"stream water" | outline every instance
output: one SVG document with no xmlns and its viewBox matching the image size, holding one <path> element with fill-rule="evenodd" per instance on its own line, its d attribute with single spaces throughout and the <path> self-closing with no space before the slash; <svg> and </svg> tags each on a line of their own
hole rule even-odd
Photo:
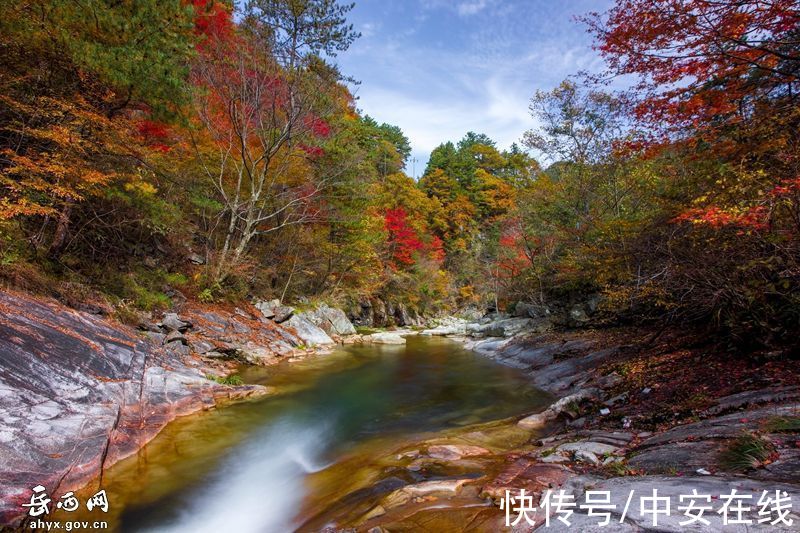
<svg viewBox="0 0 800 533">
<path fill-rule="evenodd" d="M 242 369 L 243 380 L 275 388 L 273 395 L 176 420 L 135 456 L 118 463 L 107 472 L 102 482 L 110 501 L 109 525 L 121 531 L 198 532 L 281 532 L 299 529 L 311 517 L 324 520 L 325 509 L 342 501 L 375 497 L 368 492 L 348 493 L 355 478 L 374 475 L 364 468 L 374 462 L 379 470 L 379 457 L 400 444 L 543 408 L 550 398 L 528 385 L 521 373 L 487 360 L 448 340 L 410 337 L 406 346 L 355 346 L 337 349 L 333 354 L 291 364 Z"/>
</svg>

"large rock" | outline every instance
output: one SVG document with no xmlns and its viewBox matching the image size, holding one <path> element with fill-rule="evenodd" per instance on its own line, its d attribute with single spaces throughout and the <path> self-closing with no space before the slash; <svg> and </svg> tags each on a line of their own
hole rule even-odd
<svg viewBox="0 0 800 533">
<path fill-rule="evenodd" d="M 523 332 L 532 331 L 536 322 L 529 318 L 508 318 L 482 324 L 468 324 L 466 327 L 468 334 L 475 337 L 510 337 Z"/>
<path fill-rule="evenodd" d="M 279 299 L 274 299 L 267 301 L 259 301 L 255 302 L 254 306 L 260 311 L 264 318 L 272 320 L 275 316 L 275 310 L 282 305 Z"/>
<path fill-rule="evenodd" d="M 411 498 L 425 497 L 429 498 L 436 495 L 449 496 L 456 494 L 460 491 L 463 485 L 475 480 L 469 479 L 450 479 L 446 480 L 438 480 L 426 481 L 412 485 L 408 485 L 391 493 L 383 500 L 382 505 L 385 509 L 391 509 L 407 503 L 413 499 Z"/>
<path fill-rule="evenodd" d="M 366 343 L 383 344 L 395 345 L 406 344 L 406 340 L 404 336 L 394 332 L 380 332 L 364 336 L 362 340 Z"/>
<path fill-rule="evenodd" d="M 407 308 L 404 304 L 397 304 L 394 310 L 394 315 L 395 321 L 397 325 L 403 327 L 416 325 L 409 312 Z"/>
<path fill-rule="evenodd" d="M 295 310 L 293 307 L 281 305 L 274 309 L 274 315 L 272 319 L 275 322 L 280 324 L 285 322 L 291 318 L 294 314 Z"/>
<path fill-rule="evenodd" d="M 315 310 L 301 313 L 297 315 L 308 320 L 323 330 L 329 335 L 347 336 L 356 334 L 355 328 L 342 310 L 331 307 L 325 304 L 321 304 Z"/>
<path fill-rule="evenodd" d="M 325 331 L 307 319 L 301 316 L 295 315 L 288 319 L 283 325 L 290 327 L 306 346 L 310 347 L 330 345 L 336 344 Z"/>
<path fill-rule="evenodd" d="M 377 327 L 387 327 L 387 319 L 386 308 L 385 304 L 380 298 L 374 298 L 370 300 L 372 312 L 372 326 Z"/>
<path fill-rule="evenodd" d="M 175 417 L 213 406 L 218 399 L 264 392 L 263 386 L 226 387 L 205 379 L 206 368 L 153 344 L 133 330 L 102 318 L 70 309 L 51 301 L 44 301 L 20 294 L 0 291 L 0 414 L 0 517 L 0 525 L 14 522 L 25 512 L 22 503 L 29 501 L 32 487 L 42 484 L 51 496 L 59 497 L 68 491 L 77 489 L 97 477 L 102 469 L 136 452 Z M 178 341 L 168 347 L 188 348 Z"/>
<path fill-rule="evenodd" d="M 427 336 L 462 336 L 467 334 L 467 323 L 465 320 L 453 317 L 446 317 L 435 321 L 435 328 L 433 328 L 424 330 L 419 334 Z"/>
<path fill-rule="evenodd" d="M 369 299 L 364 298 L 350 308 L 348 313 L 348 317 L 354 325 L 360 326 L 373 327 L 373 318 L 372 305 Z"/>
<path fill-rule="evenodd" d="M 184 332 L 191 328 L 192 324 L 190 322 L 180 319 L 176 313 L 166 313 L 162 319 L 160 326 L 161 327 L 169 332 L 175 331 Z"/>
</svg>

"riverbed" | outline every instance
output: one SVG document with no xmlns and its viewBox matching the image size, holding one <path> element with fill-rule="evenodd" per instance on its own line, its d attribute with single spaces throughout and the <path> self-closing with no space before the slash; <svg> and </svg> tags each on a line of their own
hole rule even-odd
<svg viewBox="0 0 800 533">
<path fill-rule="evenodd" d="M 245 382 L 269 386 L 269 396 L 178 419 L 139 452 L 109 469 L 101 480 L 111 506 L 106 516 L 93 511 L 93 519 L 106 519 L 113 531 L 278 532 L 297 530 L 315 531 L 326 525 L 346 523 L 376 504 L 384 495 L 407 483 L 479 475 L 466 468 L 402 468 L 392 463 L 403 449 L 422 441 L 459 435 L 493 422 L 543 409 L 553 398 L 530 385 L 520 371 L 491 362 L 448 339 L 411 337 L 405 346 L 358 345 L 339 348 L 329 355 L 267 367 L 244 367 L 240 373 Z M 96 485 L 82 492 L 92 494 Z"/>
</svg>

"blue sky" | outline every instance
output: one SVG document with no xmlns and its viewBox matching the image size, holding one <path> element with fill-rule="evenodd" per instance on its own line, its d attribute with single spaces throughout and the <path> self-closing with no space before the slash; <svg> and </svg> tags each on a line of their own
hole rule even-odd
<svg viewBox="0 0 800 533">
<path fill-rule="evenodd" d="M 363 36 L 336 59 L 343 72 L 361 81 L 361 85 L 354 88 L 360 109 L 377 120 L 400 126 L 411 141 L 416 165 L 409 162 L 407 172 L 419 175 L 423 170 L 431 150 L 441 142 L 459 139 L 469 130 L 487 134 L 497 142 L 499 148 L 506 148 L 536 123 L 528 113 L 529 99 L 537 89 L 548 90 L 570 75 L 582 70 L 598 70 L 603 66 L 582 24 L 573 20 L 573 16 L 591 11 L 605 11 L 611 0 L 398 0 L 357 0 L 348 18 Z"/>
</svg>

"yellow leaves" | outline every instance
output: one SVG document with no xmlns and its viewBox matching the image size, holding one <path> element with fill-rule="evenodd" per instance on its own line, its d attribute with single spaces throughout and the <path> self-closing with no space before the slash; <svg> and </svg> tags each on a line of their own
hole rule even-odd
<svg viewBox="0 0 800 533">
<path fill-rule="evenodd" d="M 125 191 L 134 192 L 142 195 L 149 196 L 155 195 L 157 188 L 148 182 L 139 180 L 137 180 L 125 184 L 124 187 Z"/>
<path fill-rule="evenodd" d="M 52 215 L 56 212 L 53 208 L 42 206 L 31 202 L 25 198 L 23 198 L 15 203 L 8 198 L 0 198 L 0 220 L 9 220 L 21 216 L 43 216 Z"/>
<path fill-rule="evenodd" d="M 4 197 L 0 206 L 3 218 L 30 216 L 49 216 L 63 202 L 80 202 L 93 195 L 99 194 L 105 186 L 120 177 L 117 172 L 118 167 L 124 168 L 118 155 L 127 151 L 131 139 L 125 134 L 124 121 L 115 124 L 91 106 L 79 95 L 61 98 L 42 96 L 26 100 L 0 95 L 0 111 L 15 118 L 4 126 L 5 133 L 13 137 L 12 149 L 3 150 L 2 157 L 9 163 L 0 172 L 0 184 Z M 156 191 L 152 186 L 143 182 L 135 186 L 144 193 L 153 195 Z"/>
</svg>

